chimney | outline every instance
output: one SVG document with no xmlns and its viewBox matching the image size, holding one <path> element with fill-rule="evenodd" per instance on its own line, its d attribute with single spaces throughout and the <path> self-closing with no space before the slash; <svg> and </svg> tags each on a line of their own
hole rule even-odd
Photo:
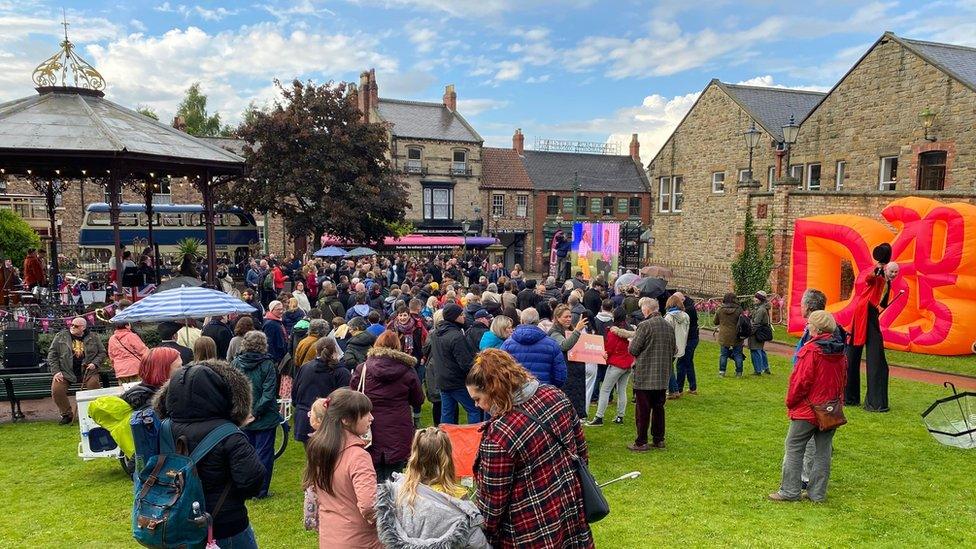
<svg viewBox="0 0 976 549">
<path fill-rule="evenodd" d="M 185 120 L 182 116 L 175 116 L 172 123 L 172 127 L 180 131 L 185 132 L 187 127 Z"/>
<path fill-rule="evenodd" d="M 524 135 L 519 127 L 513 135 L 513 149 L 517 152 L 519 156 L 524 156 Z"/>
<path fill-rule="evenodd" d="M 629 153 L 633 160 L 639 164 L 641 163 L 640 152 L 640 146 L 637 133 L 633 133 L 629 148 Z"/>
<path fill-rule="evenodd" d="M 369 72 L 369 96 L 370 94 L 369 103 L 372 108 L 376 108 L 378 105 L 378 87 L 375 74 L 375 69 L 371 68 Z"/>
<path fill-rule="evenodd" d="M 359 92 L 357 98 L 357 103 L 359 110 L 363 113 L 364 119 L 368 119 L 370 106 L 369 78 L 369 74 L 367 71 L 363 71 L 360 75 L 360 81 Z"/>
<path fill-rule="evenodd" d="M 452 84 L 445 86 L 445 91 L 443 97 L 443 103 L 447 108 L 449 110 L 453 112 L 456 111 L 457 95 L 455 91 L 455 86 Z"/>
</svg>

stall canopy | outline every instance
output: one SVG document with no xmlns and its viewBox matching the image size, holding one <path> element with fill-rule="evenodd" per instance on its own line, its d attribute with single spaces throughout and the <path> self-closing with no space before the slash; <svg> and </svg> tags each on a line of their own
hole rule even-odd
<svg viewBox="0 0 976 549">
<path fill-rule="evenodd" d="M 417 234 L 411 234 L 399 238 L 387 236 L 379 247 L 391 249 L 407 249 L 411 248 L 428 249 L 446 249 L 459 248 L 465 245 L 469 248 L 484 248 L 497 242 L 496 238 L 490 237 L 432 236 Z M 336 245 L 345 243 L 327 234 L 322 241 L 323 246 Z"/>
</svg>

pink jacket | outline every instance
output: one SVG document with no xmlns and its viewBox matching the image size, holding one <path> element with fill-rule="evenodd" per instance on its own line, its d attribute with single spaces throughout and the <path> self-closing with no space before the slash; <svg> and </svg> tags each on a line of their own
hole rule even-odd
<svg viewBox="0 0 976 549">
<path fill-rule="evenodd" d="M 139 372 L 139 366 L 144 355 L 148 353 L 148 349 L 139 336 L 128 328 L 119 328 L 110 336 L 108 344 L 108 355 L 118 378 L 136 376 Z"/>
<path fill-rule="evenodd" d="M 332 484 L 334 496 L 316 486 L 315 491 L 318 504 L 319 542 L 320 549 L 367 549 L 371 548 L 382 549 L 375 526 L 375 504 L 377 485 L 376 476 L 371 457 L 365 448 L 365 443 L 361 438 L 346 432 L 345 446 L 334 471 Z"/>
</svg>

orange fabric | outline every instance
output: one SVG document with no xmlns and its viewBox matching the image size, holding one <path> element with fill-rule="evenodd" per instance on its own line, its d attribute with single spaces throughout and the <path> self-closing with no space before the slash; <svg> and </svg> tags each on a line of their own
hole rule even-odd
<svg viewBox="0 0 976 549">
<path fill-rule="evenodd" d="M 473 466 L 482 438 L 482 434 L 480 430 L 484 423 L 477 423 L 468 425 L 441 424 L 439 427 L 449 436 L 452 444 L 452 455 L 457 477 L 473 477 Z"/>
</svg>

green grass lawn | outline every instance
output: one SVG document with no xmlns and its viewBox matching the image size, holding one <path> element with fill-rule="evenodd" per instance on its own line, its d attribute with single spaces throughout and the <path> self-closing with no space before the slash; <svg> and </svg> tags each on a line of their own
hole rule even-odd
<svg viewBox="0 0 976 549">
<path fill-rule="evenodd" d="M 785 359 L 770 357 L 773 377 L 717 378 L 717 346 L 703 342 L 696 357 L 700 394 L 667 403 L 667 450 L 634 455 L 624 448 L 634 437 L 632 404 L 625 425 L 587 428 L 592 470 L 601 481 L 637 469 L 643 476 L 605 488 L 613 513 L 593 528 L 598 547 L 705 546 L 794 547 L 976 547 L 976 486 L 972 474 L 975 454 L 938 445 L 927 433 L 918 416 L 934 399 L 945 395 L 943 388 L 893 379 L 891 385 L 891 414 L 867 414 L 856 408 L 848 411 L 849 424 L 838 431 L 827 504 L 779 504 L 766 501 L 764 496 L 778 487 L 787 421 L 782 403 L 789 369 Z M 82 461 L 75 456 L 78 437 L 77 425 L 66 429 L 51 422 L 0 424 L 0 500 L 6 505 L 0 516 L 0 543 L 4 548 L 69 547 L 133 547 L 129 531 L 131 484 L 113 460 Z M 275 469 L 272 499 L 247 504 L 261 547 L 316 547 L 315 535 L 302 530 L 299 480 L 304 458 L 299 444 L 293 442 Z"/>
</svg>

